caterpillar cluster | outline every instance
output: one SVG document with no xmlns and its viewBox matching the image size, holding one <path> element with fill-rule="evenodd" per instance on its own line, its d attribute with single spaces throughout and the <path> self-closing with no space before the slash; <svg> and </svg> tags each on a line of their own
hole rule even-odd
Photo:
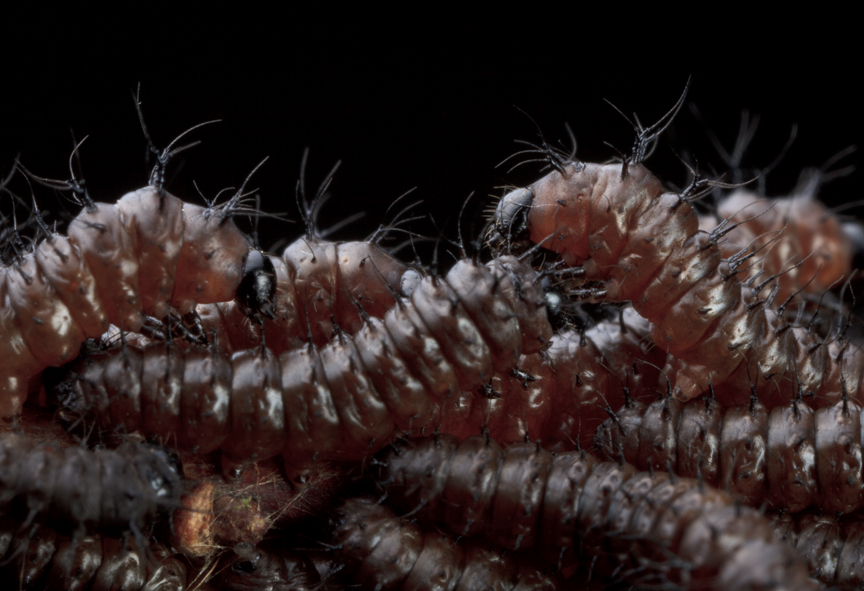
<svg viewBox="0 0 864 591">
<path fill-rule="evenodd" d="M 274 591 L 354 587 L 362 589 L 397 590 L 417 590 L 447 589 L 456 590 L 483 589 L 552 591 L 564 587 L 548 566 L 527 558 L 521 558 L 479 541 L 458 541 L 431 528 L 422 528 L 417 524 L 399 518 L 389 509 L 367 498 L 352 498 L 334 511 L 331 560 L 321 565 L 328 569 L 320 573 L 318 563 L 306 552 L 281 549 L 274 551 L 241 547 L 234 549 L 238 554 L 219 577 L 219 588 L 224 591 L 235 591 L 266 588 Z"/>
<path fill-rule="evenodd" d="M 266 346 L 236 351 L 231 357 L 200 349 L 181 350 L 166 342 L 141 349 L 125 346 L 115 354 L 87 359 L 60 388 L 62 404 L 73 415 L 95 415 L 102 426 L 143 432 L 145 436 L 203 453 L 221 449 L 226 470 L 231 471 L 250 462 L 283 453 L 291 475 L 316 458 L 361 459 L 387 443 L 396 431 L 438 427 L 461 434 L 467 427 L 474 391 L 494 375 L 516 366 L 520 353 L 530 354 L 547 347 L 552 333 L 542 292 L 535 282 L 537 272 L 517 259 L 504 256 L 492 261 L 487 268 L 469 260 L 460 261 L 443 277 L 428 277 L 419 282 L 408 300 L 399 299 L 381 320 L 367 315 L 361 305 L 356 308 L 365 325 L 351 337 L 338 330 L 333 340 L 319 349 L 310 338 L 306 346 L 276 355 Z"/>
<path fill-rule="evenodd" d="M 632 465 L 600 461 L 583 451 L 552 455 L 532 443 L 518 444 L 503 450 L 493 441 L 478 435 L 461 441 L 448 435 L 401 442 L 379 457 L 379 483 L 393 502 L 425 521 L 443 524 L 456 535 L 482 534 L 490 541 L 511 549 L 538 547 L 550 560 L 557 561 L 574 545 L 584 555 L 608 558 L 622 576 L 639 585 L 664 580 L 678 582 L 685 586 L 722 589 L 743 588 L 775 589 L 815 588 L 808 578 L 805 564 L 787 545 L 774 541 L 768 521 L 755 510 L 737 506 L 730 496 L 695 479 L 673 478 L 664 473 L 638 472 Z"/>
<path fill-rule="evenodd" d="M 644 342 L 649 325 L 629 308 L 615 318 L 598 322 L 588 330 L 563 329 L 552 335 L 546 350 L 520 355 L 516 370 L 492 375 L 480 394 L 462 391 L 456 398 L 456 385 L 444 395 L 444 407 L 435 401 L 434 391 L 424 384 L 425 394 L 391 388 L 387 409 L 408 405 L 400 414 L 388 413 L 397 430 L 417 432 L 426 427 L 465 436 L 485 430 L 500 442 L 540 441 L 547 449 L 561 451 L 590 446 L 595 428 L 608 416 L 607 412 L 629 398 L 648 402 L 655 398 L 654 389 L 663 353 Z M 259 347 L 232 353 L 195 349 L 179 350 L 163 343 L 142 348 L 128 345 L 85 359 L 61 388 L 67 409 L 74 414 L 86 411 L 108 429 L 121 425 L 193 451 L 208 452 L 220 447 L 231 450 L 225 464 L 230 470 L 246 459 L 263 459 L 263 451 L 240 447 L 255 440 L 256 408 L 246 401 L 267 399 L 267 373 L 252 382 L 254 363 L 267 367 L 276 353 Z M 330 385 L 337 371 L 352 372 L 351 359 L 358 354 L 375 387 L 385 379 L 397 385 L 402 383 L 402 364 L 381 366 L 373 355 L 395 349 L 405 360 L 428 345 L 394 346 L 379 323 L 372 323 L 351 337 L 345 335 L 321 349 L 311 347 L 279 354 L 279 381 L 284 411 L 304 406 L 292 405 L 289 371 L 317 358 L 338 361 L 342 364 L 324 374 L 327 381 L 317 390 L 335 401 Z M 291 446 L 296 439 L 289 433 L 284 442 L 292 460 L 303 466 L 314 448 L 323 459 L 344 434 L 326 423 L 324 432 L 310 420 L 307 424 L 308 452 Z M 393 429 L 389 421 L 383 426 L 381 446 Z M 251 425 L 246 431 L 233 427 L 238 425 Z M 368 445 L 354 453 L 369 453 Z M 167 410 L 170 417 L 166 422 L 160 418 Z M 333 412 L 341 417 L 334 401 Z M 295 415 L 293 421 L 307 420 Z M 307 452 L 306 459 L 296 455 Z"/>
<path fill-rule="evenodd" d="M 608 301 L 631 301 L 637 312 L 652 323 L 652 338 L 657 347 L 670 354 L 664 369 L 680 399 L 689 401 L 713 384 L 723 404 L 747 404 L 751 373 L 755 378 L 760 400 L 769 408 L 793 399 L 798 382 L 821 404 L 838 401 L 845 386 L 856 401 L 864 398 L 864 356 L 840 338 L 825 343 L 804 328 L 791 325 L 768 308 L 773 298 L 759 299 L 760 285 L 752 288 L 736 278 L 743 260 L 724 261 L 718 244 L 725 231 L 719 227 L 711 233 L 699 233 L 698 217 L 690 203 L 708 183 L 696 180 L 680 194 L 665 192 L 659 180 L 642 165 L 647 150 L 684 102 L 683 95 L 674 109 L 656 125 L 641 131 L 633 153 L 619 164 L 594 164 L 580 162 L 547 149 L 547 157 L 555 170 L 528 187 L 508 193 L 498 205 L 490 240 L 496 248 L 521 247 L 525 242 L 543 245 L 559 254 L 566 265 L 581 273 L 586 281 L 602 282 Z"/>
<path fill-rule="evenodd" d="M 35 444 L 27 437 L 11 432 L 0 434 L 0 516 L 27 516 L 25 523 L 50 523 L 52 527 L 66 534 L 100 533 L 117 534 L 132 532 L 138 537 L 162 514 L 180 507 L 181 483 L 180 467 L 173 455 L 165 450 L 130 442 L 122 444 L 117 450 L 98 450 L 91 452 L 79 447 L 61 448 L 55 444 Z"/>
<path fill-rule="evenodd" d="M 96 203 L 83 191 L 79 199 L 84 210 L 70 222 L 66 236 L 49 229 L 36 212 L 35 219 L 43 238 L 35 247 L 16 252 L 0 268 L 0 416 L 9 417 L 19 412 L 27 394 L 28 379 L 50 366 L 61 366 L 75 358 L 84 339 L 100 337 L 111 324 L 138 332 L 150 317 L 162 319 L 175 309 L 182 315 L 193 311 L 196 304 L 232 300 L 242 279 L 250 242 L 233 223 L 231 216 L 242 210 L 239 194 L 217 208 L 185 203 L 157 186 L 149 186 L 123 196 L 116 204 Z"/>
<path fill-rule="evenodd" d="M 132 591 L 184 591 L 187 587 L 187 567 L 183 561 L 171 555 L 164 546 L 157 544 L 149 545 L 145 551 L 140 549 L 134 541 L 90 535 L 71 539 L 58 535 L 53 529 L 41 528 L 36 532 L 18 531 L 18 523 L 5 522 L 0 525 L 0 558 L 4 566 L 0 568 L 0 580 L 9 588 L 28 590 L 107 591 L 117 589 Z"/>
<path fill-rule="evenodd" d="M 287 246 L 280 258 L 253 251 L 267 275 L 262 281 L 265 286 L 274 285 L 273 293 L 254 298 L 248 303 L 241 299 L 254 291 L 241 287 L 236 300 L 198 307 L 204 332 L 216 332 L 226 350 L 234 351 L 252 348 L 261 344 L 262 323 L 267 346 L 275 355 L 304 346 L 310 341 L 319 347 L 329 343 L 337 330 L 350 334 L 359 331 L 364 324 L 358 304 L 368 316 L 381 319 L 394 305 L 400 294 L 409 292 L 420 276 L 417 272 L 392 257 L 374 241 L 358 242 L 331 242 L 308 234 Z M 256 314 L 257 301 L 268 302 L 268 306 Z"/>
<path fill-rule="evenodd" d="M 771 517 L 775 539 L 786 541 L 800 553 L 809 564 L 810 570 L 814 577 L 833 588 L 848 589 L 860 589 L 864 582 L 864 524 L 858 514 L 840 519 L 834 516 L 818 513 L 808 512 L 794 516 L 784 513 L 775 514 Z"/>
</svg>

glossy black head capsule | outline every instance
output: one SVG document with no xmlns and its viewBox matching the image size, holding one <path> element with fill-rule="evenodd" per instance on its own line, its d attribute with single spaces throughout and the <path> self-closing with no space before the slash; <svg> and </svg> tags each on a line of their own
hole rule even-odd
<svg viewBox="0 0 864 591">
<path fill-rule="evenodd" d="M 505 252 L 517 255 L 531 247 L 528 221 L 527 217 L 534 199 L 534 194 L 529 188 L 521 188 L 512 191 L 503 197 L 497 206 L 492 224 L 487 237 L 491 249 L 496 253 Z"/>
<path fill-rule="evenodd" d="M 242 279 L 236 293 L 235 300 L 245 315 L 260 322 L 266 317 L 271 319 L 275 318 L 276 298 L 276 287 L 277 279 L 274 266 L 269 257 L 257 250 L 251 250 L 245 261 Z"/>
</svg>

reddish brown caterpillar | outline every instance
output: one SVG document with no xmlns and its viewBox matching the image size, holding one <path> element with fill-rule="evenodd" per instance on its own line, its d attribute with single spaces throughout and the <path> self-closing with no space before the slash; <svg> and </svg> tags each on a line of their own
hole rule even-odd
<svg viewBox="0 0 864 591">
<path fill-rule="evenodd" d="M 613 318 L 598 322 L 586 330 L 562 329 L 553 335 L 549 348 L 541 352 L 522 356 L 518 364 L 519 372 L 494 375 L 490 388 L 498 395 L 472 407 L 472 423 L 488 430 L 491 437 L 502 444 L 529 441 L 539 442 L 549 451 L 569 451 L 578 447 L 589 448 L 597 426 L 608 417 L 607 411 L 622 405 L 626 398 L 648 402 L 656 398 L 654 389 L 665 354 L 647 342 L 649 324 L 630 308 L 626 308 Z"/>
<path fill-rule="evenodd" d="M 808 512 L 794 516 L 782 513 L 771 516 L 775 539 L 786 541 L 797 550 L 809 564 L 812 576 L 833 588 L 848 589 L 860 589 L 864 583 L 864 522 L 859 514 L 838 519 L 834 516 Z"/>
<path fill-rule="evenodd" d="M 701 480 L 670 477 L 664 473 L 638 472 L 632 465 L 600 461 L 584 452 L 567 452 L 554 456 L 531 443 L 513 445 L 505 451 L 482 435 L 462 440 L 444 435 L 397 444 L 380 457 L 380 486 L 402 508 L 429 522 L 442 523 L 459 535 L 481 534 L 506 548 L 527 548 L 537 545 L 549 559 L 556 561 L 574 544 L 585 556 L 603 556 L 621 577 L 641 585 L 679 582 L 686 588 L 738 589 L 816 588 L 808 579 L 805 563 L 786 545 L 773 541 L 769 522 L 755 510 L 737 506 L 728 494 L 706 486 Z"/>
<path fill-rule="evenodd" d="M 529 187 L 511 192 L 499 204 L 491 237 L 493 244 L 519 246 L 526 237 L 559 253 L 565 263 L 581 273 L 587 281 L 602 281 L 608 301 L 632 301 L 635 310 L 653 323 L 652 338 L 657 346 L 670 354 L 664 369 L 675 387 L 676 396 L 684 400 L 695 398 L 713 383 L 723 404 L 746 404 L 749 390 L 748 363 L 755 377 L 760 400 L 769 408 L 793 399 L 799 380 L 804 390 L 816 394 L 815 400 L 829 405 L 840 398 L 845 384 L 853 399 L 864 400 L 864 356 L 839 337 L 825 343 L 804 328 L 794 326 L 767 308 L 772 298 L 757 299 L 763 285 L 752 288 L 738 282 L 736 265 L 723 260 L 718 243 L 724 232 L 698 233 L 698 217 L 689 202 L 711 183 L 696 179 L 681 195 L 665 192 L 660 182 L 642 165 L 646 152 L 683 103 L 684 95 L 673 109 L 654 126 L 640 131 L 633 153 L 620 164 L 586 164 L 545 148 L 546 157 L 555 170 Z"/>
<path fill-rule="evenodd" d="M 300 175 L 298 205 L 306 230 L 306 234 L 287 246 L 280 257 L 263 256 L 260 267 L 268 275 L 261 279 L 265 292 L 275 282 L 275 292 L 258 294 L 251 284 L 247 290 L 243 284 L 235 301 L 199 307 L 199 311 L 205 318 L 205 328 L 224 333 L 233 351 L 251 348 L 261 343 L 260 320 L 264 320 L 267 345 L 276 354 L 303 346 L 310 336 L 316 346 L 322 346 L 331 340 L 337 328 L 349 334 L 357 332 L 365 324 L 357 308 L 358 302 L 369 316 L 380 318 L 396 304 L 396 298 L 409 292 L 420 279 L 420 274 L 394 258 L 379 245 L 389 232 L 405 221 L 399 219 L 415 205 L 410 205 L 395 215 L 387 228 L 383 225 L 365 242 L 329 242 L 324 238 L 334 229 L 322 230 L 317 227 L 317 213 L 329 196 L 327 190 L 338 167 L 338 163 L 324 179 L 311 202 L 307 201 L 304 185 L 307 150 L 304 154 Z M 255 311 L 263 306 L 258 302 L 269 302 L 262 314 Z M 248 275 L 243 281 L 254 282 L 260 280 Z"/>
<path fill-rule="evenodd" d="M 292 473 L 317 458 L 360 459 L 389 442 L 395 431 L 438 427 L 461 434 L 470 429 L 469 413 L 473 391 L 497 373 L 516 366 L 521 351 L 529 355 L 548 346 L 552 331 L 547 317 L 544 296 L 536 283 L 537 271 L 512 257 L 500 257 L 485 267 L 466 259 L 457 263 L 445 277 L 427 277 L 413 290 L 410 300 L 399 300 L 380 320 L 360 311 L 365 325 L 352 337 L 337 331 L 335 339 L 318 349 L 311 338 L 307 346 L 277 355 L 263 347 L 238 351 L 230 358 L 212 351 L 193 349 L 184 352 L 167 342 L 142 349 L 126 346 L 117 353 L 85 362 L 60 389 L 64 408 L 75 414 L 94 414 L 103 427 L 142 431 L 144 435 L 204 453 L 220 449 L 227 470 L 282 453 Z"/>
<path fill-rule="evenodd" d="M 11 432 L 0 434 L 0 516 L 26 516 L 25 525 L 44 522 L 66 534 L 98 532 L 112 534 L 131 532 L 140 540 L 143 531 L 154 523 L 159 516 L 180 507 L 181 483 L 180 468 L 176 460 L 168 451 L 134 443 L 124 443 L 116 450 L 88 451 L 80 447 L 61 448 L 55 444 L 36 444 L 27 437 Z"/>
<path fill-rule="evenodd" d="M 0 560 L 4 565 L 0 570 L 0 581 L 11 589 L 63 589 L 67 591 L 107 591 L 117 589 L 132 591 L 184 591 L 187 587 L 187 568 L 183 561 L 171 555 L 166 548 L 158 544 L 150 545 L 146 552 L 141 551 L 134 541 L 96 536 L 85 536 L 75 539 L 64 538 L 51 529 L 41 528 L 34 534 L 18 531 L 16 522 L 5 522 L 0 527 Z"/>
<path fill-rule="evenodd" d="M 845 400 L 814 410 L 797 399 L 769 410 L 755 397 L 748 406 L 723 408 L 709 397 L 684 403 L 668 397 L 646 405 L 638 401 L 628 403 L 598 429 L 595 442 L 602 458 L 627 460 L 643 470 L 673 470 L 680 476 L 701 478 L 711 485 L 723 488 L 750 506 L 759 506 L 764 502 L 776 509 L 795 513 L 816 505 L 827 513 L 848 513 L 864 506 L 864 461 L 862 457 L 862 408 L 857 402 Z"/>
<path fill-rule="evenodd" d="M 102 336 L 110 324 L 138 332 L 149 317 L 163 318 L 173 309 L 184 315 L 194 310 L 195 304 L 233 300 L 244 273 L 251 242 L 236 228 L 231 217 L 251 211 L 243 206 L 243 188 L 225 204 L 206 207 L 183 202 L 161 188 L 161 170 L 168 158 L 182 148 L 172 149 L 173 143 L 163 153 L 149 186 L 124 196 L 115 204 L 95 203 L 73 173 L 71 182 L 39 180 L 56 188 L 72 190 L 83 211 L 69 224 L 67 237 L 50 229 L 35 212 L 35 220 L 44 239 L 34 247 L 12 252 L 13 256 L 0 267 L 0 408 L 0 418 L 18 414 L 27 394 L 27 380 L 49 366 L 60 366 L 75 358 L 84 339 Z"/>
<path fill-rule="evenodd" d="M 275 291 L 271 298 L 259 298 L 273 303 L 258 319 L 253 307 L 239 300 L 199 306 L 197 310 L 207 331 L 215 331 L 223 336 L 222 341 L 232 351 L 253 348 L 261 343 L 261 318 L 263 318 L 267 346 L 276 354 L 302 347 L 310 339 L 319 347 L 330 341 L 337 329 L 350 334 L 357 332 L 364 324 L 356 304 L 361 303 L 366 315 L 381 319 L 394 304 L 398 296 L 390 286 L 402 286 L 420 275 L 392 257 L 373 240 L 364 242 L 330 242 L 308 234 L 288 246 L 281 257 L 260 254 L 254 251 L 253 257 L 262 257 L 262 267 L 272 268 Z M 272 281 L 268 277 L 264 282 L 269 285 Z M 241 288 L 240 293 L 249 293 Z"/>
<path fill-rule="evenodd" d="M 853 242 L 844 231 L 840 220 L 815 199 L 815 186 L 812 191 L 797 193 L 785 198 L 767 199 L 744 189 L 735 190 L 718 204 L 717 215 L 719 219 L 733 225 L 720 243 L 723 257 L 728 261 L 752 257 L 757 260 L 741 280 L 776 278 L 774 300 L 781 303 L 801 291 L 818 297 L 850 276 L 852 270 Z M 700 230 L 710 233 L 718 227 L 715 219 L 703 215 L 700 220 Z"/>
</svg>

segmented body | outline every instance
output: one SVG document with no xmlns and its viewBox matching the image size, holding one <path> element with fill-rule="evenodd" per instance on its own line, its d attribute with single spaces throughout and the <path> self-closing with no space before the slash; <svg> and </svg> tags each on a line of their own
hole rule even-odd
<svg viewBox="0 0 864 591">
<path fill-rule="evenodd" d="M 131 591 L 184 591 L 187 587 L 187 566 L 181 559 L 172 556 L 164 546 L 152 544 L 145 553 L 133 541 L 89 535 L 74 539 L 64 538 L 51 529 L 41 528 L 33 535 L 29 530 L 16 532 L 18 523 L 7 522 L 0 525 L 0 558 L 5 562 L 0 571 L 0 579 L 10 588 L 26 590 L 33 589 L 62 589 L 68 591 L 106 591 L 120 589 Z"/>
<path fill-rule="evenodd" d="M 35 248 L 0 266 L 0 418 L 18 414 L 27 395 L 28 380 L 49 366 L 60 366 L 77 357 L 82 341 L 102 335 L 110 324 L 138 332 L 148 316 L 164 318 L 172 308 L 183 314 L 192 311 L 197 303 L 231 301 L 241 280 L 250 243 L 230 219 L 230 203 L 218 209 L 186 203 L 156 187 L 147 187 L 123 196 L 116 204 L 87 202 L 82 212 L 70 224 L 66 236 L 45 229 L 46 237 Z"/>
<path fill-rule="evenodd" d="M 601 165 L 569 162 L 525 189 L 515 191 L 503 199 L 496 214 L 496 231 L 509 244 L 519 242 L 515 235 L 525 235 L 560 254 L 567 265 L 583 267 L 585 280 L 602 281 L 609 301 L 631 301 L 635 309 L 653 324 L 651 334 L 656 346 L 670 354 L 664 369 L 681 400 L 695 398 L 712 383 L 722 404 L 746 404 L 751 378 L 756 382 L 760 400 L 769 408 L 793 399 L 799 382 L 805 391 L 812 391 L 818 404 L 831 404 L 841 397 L 844 384 L 854 399 L 862 400 L 864 356 L 842 339 L 824 342 L 804 328 L 792 326 L 766 306 L 748 285 L 738 282 L 735 270 L 722 257 L 717 235 L 699 233 L 697 215 L 684 196 L 664 191 L 660 181 L 640 163 L 627 161 L 622 164 Z"/>
<path fill-rule="evenodd" d="M 166 451 L 126 442 L 116 450 L 98 450 L 91 452 L 79 447 L 61 448 L 55 444 L 36 444 L 24 436 L 8 432 L 0 435 L 0 516 L 13 517 L 27 516 L 27 522 L 46 523 L 64 533 L 102 532 L 115 535 L 132 531 L 138 535 L 152 524 L 160 516 L 180 506 L 181 483 L 178 466 Z"/>
<path fill-rule="evenodd" d="M 305 236 L 288 245 L 280 257 L 265 255 L 274 271 L 275 289 L 267 314 L 262 314 L 266 344 L 275 355 L 305 346 L 310 336 L 313 343 L 320 347 L 331 341 L 337 329 L 353 335 L 364 325 L 357 304 L 371 317 L 380 318 L 396 304 L 396 298 L 421 278 L 418 273 L 394 258 L 374 242 L 331 242 L 311 236 Z M 214 330 L 222 336 L 221 343 L 232 352 L 261 345 L 261 324 L 246 304 L 236 301 L 227 301 L 198 307 L 204 322 L 204 327 L 208 332 Z"/>
<path fill-rule="evenodd" d="M 708 484 L 727 490 L 743 502 L 755 507 L 765 503 L 776 509 L 794 513 L 817 506 L 827 513 L 848 513 L 864 506 L 864 462 L 862 458 L 862 407 L 854 401 L 843 401 L 815 410 L 798 401 L 768 409 L 757 400 L 746 406 L 723 408 L 711 400 L 694 400 L 683 404 L 673 399 L 662 399 L 647 405 L 636 401 L 619 410 L 614 421 L 609 420 L 598 429 L 595 442 L 601 456 L 610 459 L 622 458 L 641 469 L 674 470 L 682 476 L 703 478 Z"/>
<path fill-rule="evenodd" d="M 438 427 L 457 434 L 472 429 L 469 419 L 474 391 L 498 372 L 514 367 L 521 353 L 531 354 L 548 346 L 551 331 L 541 290 L 533 284 L 537 272 L 512 257 L 501 257 L 485 267 L 463 259 L 443 278 L 426 277 L 413 291 L 409 301 L 400 300 L 380 320 L 364 314 L 364 327 L 351 336 L 338 332 L 333 340 L 319 349 L 310 341 L 306 347 L 287 351 L 278 356 L 262 347 L 235 352 L 230 358 L 218 351 L 193 349 L 184 351 L 165 343 L 144 348 L 124 347 L 117 353 L 84 361 L 62 388 L 65 409 L 76 414 L 93 414 L 107 428 L 123 428 L 203 453 L 221 448 L 227 470 L 282 453 L 292 472 L 316 458 L 361 459 L 387 443 L 397 429 L 415 432 Z"/>
<path fill-rule="evenodd" d="M 539 546 L 545 555 L 556 562 L 574 545 L 583 555 L 600 557 L 595 568 L 605 560 L 636 583 L 679 583 L 686 588 L 816 588 L 807 578 L 806 566 L 787 545 L 774 542 L 768 521 L 754 510 L 737 506 L 730 496 L 695 479 L 671 478 L 664 473 L 638 472 L 632 465 L 601 461 L 581 451 L 552 455 L 533 444 L 519 444 L 503 450 L 495 443 L 481 436 L 461 440 L 446 435 L 418 440 L 408 440 L 394 446 L 379 458 L 381 464 L 380 485 L 397 505 L 426 521 L 445 524 L 450 531 L 459 535 L 479 534 L 509 549 Z"/>
<path fill-rule="evenodd" d="M 777 282 L 766 288 L 766 292 L 777 288 L 774 300 L 779 305 L 800 291 L 818 298 L 831 288 L 839 286 L 852 273 L 853 241 L 847 236 L 839 219 L 825 208 L 810 192 L 783 198 L 767 199 L 745 189 L 737 189 L 721 200 L 717 208 L 716 217 L 701 216 L 700 229 L 709 233 L 717 227 L 717 220 L 725 220 L 736 226 L 728 232 L 720 244 L 724 259 L 753 255 L 748 264 L 749 272 L 746 276 L 738 275 L 741 282 L 751 276 L 758 284 L 774 275 Z"/>
<path fill-rule="evenodd" d="M 785 541 L 795 548 L 808 562 L 812 576 L 826 584 L 838 589 L 860 589 L 864 581 L 864 523 L 858 514 L 841 518 L 819 512 L 807 512 L 799 515 L 775 514 L 770 516 L 776 539 Z"/>
</svg>

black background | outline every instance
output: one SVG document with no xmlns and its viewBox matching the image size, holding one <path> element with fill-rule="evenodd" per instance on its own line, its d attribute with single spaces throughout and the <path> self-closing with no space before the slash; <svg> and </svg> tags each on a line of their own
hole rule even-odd
<svg viewBox="0 0 864 591">
<path fill-rule="evenodd" d="M 526 184 L 540 175 L 540 164 L 495 167 L 519 148 L 514 139 L 537 141 L 537 130 L 522 110 L 535 120 L 550 142 L 569 144 L 563 123 L 573 126 L 582 159 L 605 161 L 616 154 L 604 141 L 628 152 L 633 140 L 633 129 L 603 99 L 651 124 L 675 103 L 690 75 L 693 81 L 688 101 L 696 103 L 711 127 L 728 147 L 734 141 L 742 108 L 762 115 L 762 125 L 745 163 L 754 167 L 766 166 L 782 148 L 793 122 L 799 125 L 798 139 L 782 164 L 766 180 L 769 195 L 782 195 L 793 187 L 802 167 L 820 163 L 859 139 L 861 125 L 851 80 L 785 67 L 726 63 L 724 67 L 634 61 L 579 53 L 574 45 L 566 52 L 530 43 L 530 35 L 512 36 L 483 33 L 467 26 L 430 39 L 383 39 L 377 30 L 319 27 L 314 30 L 267 21 L 266 15 L 251 27 L 231 23 L 212 28 L 163 25 L 129 29 L 80 30 L 66 27 L 62 21 L 40 24 L 38 33 L 7 52 L 0 112 L 0 168 L 8 172 L 16 156 L 36 175 L 65 179 L 72 139 L 90 135 L 81 150 L 81 166 L 94 198 L 110 202 L 146 183 L 151 165 L 131 97 L 140 81 L 143 112 L 155 143 L 161 148 L 190 126 L 216 117 L 223 120 L 190 135 L 203 143 L 170 165 L 167 188 L 185 200 L 200 200 L 192 185 L 193 179 L 209 198 L 225 187 L 238 186 L 260 160 L 270 158 L 250 182 L 264 197 L 263 209 L 299 220 L 293 198 L 303 149 L 311 148 L 307 179 L 312 190 L 337 160 L 342 160 L 322 222 L 323 226 L 363 210 L 367 216 L 338 234 L 340 238 L 362 238 L 383 220 L 385 207 L 405 191 L 417 187 L 410 200 L 424 200 L 418 211 L 430 214 L 452 237 L 458 212 L 469 194 L 476 194 L 466 215 L 468 226 L 482 223 L 479 211 L 509 184 Z M 684 109 L 648 164 L 668 183 L 679 186 L 687 182 L 687 171 L 674 154 L 690 151 L 706 169 L 723 167 L 702 124 Z M 859 199 L 860 172 L 826 186 L 823 195 L 832 204 Z M 270 222 L 262 225 L 262 247 L 300 235 L 301 225 Z M 37 189 L 41 205 L 59 214 L 62 204 L 45 189 Z M 844 162 L 860 165 L 858 153 Z M 418 231 L 435 233 L 427 223 Z"/>
</svg>

